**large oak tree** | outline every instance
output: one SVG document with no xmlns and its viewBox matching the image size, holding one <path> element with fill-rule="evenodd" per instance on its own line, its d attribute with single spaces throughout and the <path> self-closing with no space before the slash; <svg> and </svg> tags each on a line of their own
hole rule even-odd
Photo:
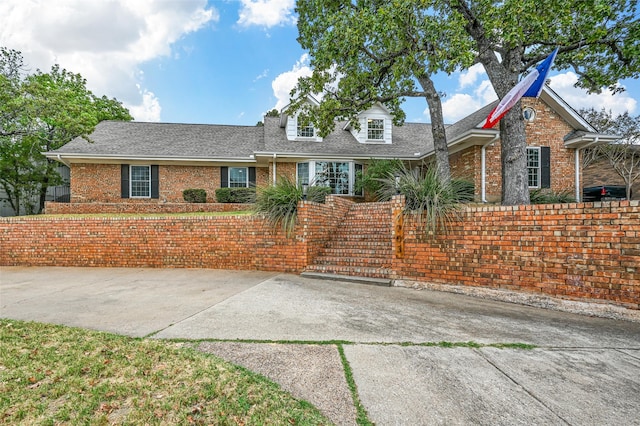
<svg viewBox="0 0 640 426">
<path fill-rule="evenodd" d="M 54 65 L 47 74 L 39 70 L 32 74 L 25 72 L 21 52 L 2 47 L 0 51 L 0 185 L 7 194 L 9 203 L 16 212 L 38 213 L 43 207 L 48 186 L 62 183 L 53 161 L 45 158 L 41 153 L 59 148 L 77 136 L 87 137 L 101 120 L 133 120 L 128 111 L 118 100 L 97 96 L 87 89 L 86 82 L 81 76 Z"/>
<path fill-rule="evenodd" d="M 453 72 L 456 68 L 469 66 L 473 58 L 471 54 L 472 43 L 461 30 L 463 22 L 444 18 L 430 7 L 431 2 L 408 0 L 385 1 L 381 0 L 340 1 L 324 0 L 299 0 L 297 4 L 299 39 L 301 46 L 310 52 L 313 75 L 300 80 L 293 94 L 292 110 L 302 110 L 303 116 L 309 117 L 320 130 L 322 136 L 334 129 L 335 118 L 348 119 L 357 127 L 356 115 L 378 102 L 384 104 L 393 115 L 395 124 L 400 124 L 406 119 L 400 105 L 406 97 L 424 97 L 430 111 L 438 174 L 445 182 L 450 179 L 449 161 L 440 94 L 431 77 L 437 71 Z M 322 94 L 322 101 L 316 109 L 305 104 L 306 95 Z M 459 54 L 454 56 L 449 53 L 454 47 Z"/>
<path fill-rule="evenodd" d="M 531 69 L 548 55 L 556 47 L 560 48 L 553 67 L 560 69 L 573 69 L 579 77 L 577 85 L 591 92 L 599 92 L 606 87 L 614 91 L 622 90 L 617 84 L 619 79 L 632 77 L 637 78 L 640 73 L 640 25 L 636 0 L 506 0 L 502 1 L 478 0 L 437 0 L 439 10 L 456 20 L 463 18 L 465 31 L 473 41 L 476 61 L 482 63 L 497 94 L 501 99 L 517 83 L 522 74 Z M 502 156 L 502 203 L 509 205 L 530 203 L 527 179 L 526 144 L 524 123 L 519 102 L 501 119 L 500 128 Z"/>
<path fill-rule="evenodd" d="M 351 0 L 298 0 L 300 44 L 310 52 L 313 76 L 300 80 L 293 94 L 298 97 L 292 108 L 301 108 L 305 94 L 324 93 L 320 108 L 307 112 L 325 134 L 332 129 L 335 117 L 353 120 L 356 114 L 379 100 L 389 108 L 398 124 L 406 117 L 399 106 L 406 97 L 417 96 L 425 98 L 430 108 L 437 162 L 443 176 L 447 177 L 446 144 L 439 91 L 430 77 L 437 72 L 463 69 L 474 63 L 482 63 L 498 96 L 503 98 L 522 76 L 550 54 L 555 47 L 560 47 L 554 67 L 561 69 L 573 69 L 579 76 L 578 86 L 597 92 L 606 86 L 618 92 L 617 80 L 640 75 L 640 29 L 635 0 L 453 0 Z M 527 178 L 525 129 L 519 102 L 502 120 L 500 126 L 502 149 L 502 204 L 529 204 L 529 194 Z"/>
</svg>

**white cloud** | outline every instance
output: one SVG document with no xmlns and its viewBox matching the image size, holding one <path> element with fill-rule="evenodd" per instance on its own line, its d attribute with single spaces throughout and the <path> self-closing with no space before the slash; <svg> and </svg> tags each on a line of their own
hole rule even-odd
<svg viewBox="0 0 640 426">
<path fill-rule="evenodd" d="M 134 1 L 120 0 L 89 1 L 83 0 L 3 0 L 0 4 L 0 45 L 21 51 L 26 64 L 33 70 L 37 68 L 47 72 L 54 63 L 84 77 L 90 90 L 99 95 L 118 98 L 129 109 L 137 120 L 159 120 L 161 110 L 158 98 L 144 88 L 138 88 L 141 81 L 140 64 L 158 57 L 171 55 L 171 45 L 188 33 L 199 30 L 209 22 L 216 22 L 220 17 L 214 8 L 207 8 L 207 0 L 187 1 L 138 0 Z"/>
<path fill-rule="evenodd" d="M 460 72 L 458 80 L 459 82 L 459 88 L 462 89 L 474 85 L 480 76 L 481 77 L 486 78 L 486 73 L 482 64 L 479 63 L 474 65 L 468 69 L 464 71 Z"/>
<path fill-rule="evenodd" d="M 136 121 L 145 122 L 156 122 L 160 121 L 161 115 L 161 107 L 158 98 L 151 92 L 144 90 L 139 90 L 142 97 L 142 104 L 129 106 L 129 111 Z"/>
<path fill-rule="evenodd" d="M 294 65 L 290 71 L 287 71 L 277 76 L 272 82 L 272 87 L 274 95 L 277 99 L 277 104 L 273 107 L 279 110 L 290 103 L 290 92 L 296 85 L 299 78 L 309 76 L 313 73 L 309 65 L 309 57 L 307 54 L 303 54 L 299 60 Z"/>
<path fill-rule="evenodd" d="M 472 113 L 483 106 L 478 99 L 473 97 L 472 95 L 462 93 L 458 93 L 446 98 L 446 99 L 442 104 L 443 114 L 445 123 L 453 123 Z"/>
<path fill-rule="evenodd" d="M 293 14 L 295 4 L 294 0 L 241 0 L 242 6 L 239 15 L 238 24 L 245 27 L 253 25 L 268 27 L 272 27 L 278 25 L 295 24 L 296 20 Z"/>
<path fill-rule="evenodd" d="M 567 72 L 551 77 L 550 87 L 556 92 L 570 105 L 577 110 L 592 107 L 598 110 L 604 108 L 612 111 L 614 115 L 621 114 L 627 111 L 632 114 L 636 111 L 637 105 L 636 99 L 632 98 L 628 92 L 624 92 L 613 95 L 610 91 L 604 88 L 600 94 L 589 94 L 584 90 L 573 86 L 578 80 L 578 76 L 572 72 Z"/>
<path fill-rule="evenodd" d="M 461 119 L 492 102 L 496 100 L 497 96 L 489 80 L 484 79 L 477 83 L 478 76 L 486 76 L 483 71 L 479 73 L 477 70 L 470 73 L 475 75 L 472 80 L 462 76 L 459 79 L 462 88 L 469 88 L 469 86 L 476 85 L 473 89 L 463 93 L 455 93 L 444 98 L 442 103 L 443 115 L 445 123 L 453 123 Z M 428 107 L 424 114 L 429 116 Z M 465 85 L 461 84 L 465 79 Z"/>
</svg>

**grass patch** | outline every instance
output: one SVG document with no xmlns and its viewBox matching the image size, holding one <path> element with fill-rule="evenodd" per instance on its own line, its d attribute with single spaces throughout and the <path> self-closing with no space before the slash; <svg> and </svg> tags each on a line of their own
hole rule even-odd
<svg viewBox="0 0 640 426">
<path fill-rule="evenodd" d="M 338 344 L 337 347 L 343 367 L 347 384 L 351 392 L 354 405 L 356 409 L 356 421 L 359 426 L 369 426 L 375 424 L 369 420 L 367 413 L 359 398 L 355 381 L 353 377 L 353 373 L 346 357 L 342 344 Z"/>
<path fill-rule="evenodd" d="M 328 420 L 307 402 L 296 400 L 273 383 L 258 375 L 232 365 L 214 356 L 199 352 L 182 343 L 132 338 L 60 326 L 0 319 L 0 423 L 13 424 L 238 424 L 330 424 Z"/>
</svg>

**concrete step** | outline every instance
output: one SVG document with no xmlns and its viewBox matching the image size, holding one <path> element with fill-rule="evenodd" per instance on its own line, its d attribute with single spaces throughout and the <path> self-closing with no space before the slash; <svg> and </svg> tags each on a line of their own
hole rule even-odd
<svg viewBox="0 0 640 426">
<path fill-rule="evenodd" d="M 334 275 L 338 275 L 373 278 L 389 279 L 389 272 L 388 268 L 347 265 L 323 264 L 324 265 L 316 264 L 308 266 L 303 273 L 324 273 Z"/>
<path fill-rule="evenodd" d="M 373 285 L 390 287 L 392 283 L 392 280 L 387 278 L 378 278 L 359 276 L 344 275 L 331 273 L 325 273 L 315 272 L 309 271 L 311 272 L 303 272 L 300 276 L 307 278 L 339 281 L 350 282 Z"/>
</svg>

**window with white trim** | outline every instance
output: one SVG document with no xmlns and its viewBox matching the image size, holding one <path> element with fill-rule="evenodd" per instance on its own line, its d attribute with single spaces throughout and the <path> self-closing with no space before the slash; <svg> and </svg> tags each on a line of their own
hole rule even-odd
<svg viewBox="0 0 640 426">
<path fill-rule="evenodd" d="M 304 121 L 299 118 L 298 117 L 297 126 L 297 137 L 309 138 L 313 138 L 315 135 L 315 130 L 312 122 Z"/>
<path fill-rule="evenodd" d="M 151 198 L 151 166 L 146 166 L 130 165 L 130 191 L 129 193 L 131 198 Z"/>
<path fill-rule="evenodd" d="M 228 178 L 229 187 L 249 187 L 249 176 L 247 167 L 228 167 L 228 174 L 229 180 Z"/>
<path fill-rule="evenodd" d="M 311 160 L 313 161 L 297 163 L 297 182 L 301 185 L 307 183 L 313 186 L 331 187 L 333 194 L 348 195 L 362 195 L 354 193 L 355 174 L 357 170 L 362 170 L 362 165 L 349 161 L 344 162 L 332 161 L 321 161 Z M 312 171 L 313 176 L 309 175 Z"/>
<path fill-rule="evenodd" d="M 541 164 L 540 147 L 527 147 L 527 160 L 528 180 L 528 184 L 529 188 L 540 188 L 541 176 Z"/>
<path fill-rule="evenodd" d="M 367 140 L 384 140 L 384 119 L 367 119 Z"/>
</svg>

